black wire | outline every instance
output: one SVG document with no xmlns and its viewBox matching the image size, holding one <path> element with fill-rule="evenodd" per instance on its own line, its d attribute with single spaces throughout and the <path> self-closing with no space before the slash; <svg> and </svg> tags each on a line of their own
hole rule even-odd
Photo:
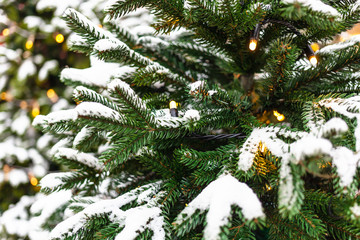
<svg viewBox="0 0 360 240">
<path fill-rule="evenodd" d="M 194 134 L 190 136 L 189 137 L 189 138 L 194 139 L 199 139 L 207 141 L 214 140 L 228 139 L 235 138 L 242 139 L 248 137 L 242 133 L 238 133 L 236 134 L 226 134 L 208 135 L 202 135 Z"/>
</svg>

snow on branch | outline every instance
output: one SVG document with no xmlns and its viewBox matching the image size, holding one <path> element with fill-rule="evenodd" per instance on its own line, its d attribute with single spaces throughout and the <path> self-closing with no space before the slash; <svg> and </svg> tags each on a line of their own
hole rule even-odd
<svg viewBox="0 0 360 240">
<path fill-rule="evenodd" d="M 344 147 L 334 147 L 328 139 L 324 138 L 330 133 L 339 134 L 349 130 L 344 120 L 338 118 L 334 118 L 322 125 L 317 125 L 318 129 L 312 128 L 312 132 L 293 132 L 276 127 L 255 128 L 251 134 L 243 145 L 240 151 L 238 166 L 239 170 L 246 171 L 250 169 L 261 144 L 267 147 L 270 152 L 275 156 L 282 158 L 280 172 L 279 201 L 279 206 L 289 210 L 293 208 L 298 195 L 294 185 L 294 181 L 290 164 L 299 164 L 301 160 L 305 160 L 305 158 L 321 154 L 329 155 L 332 159 L 334 168 L 336 168 L 337 174 L 340 180 L 339 185 L 344 188 L 350 186 L 353 181 L 359 163 L 360 155 Z M 357 117 L 360 113 L 353 113 L 349 111 L 349 107 L 354 110 L 360 106 L 359 97 L 354 97 L 350 99 L 328 99 L 320 101 L 318 104 L 329 108 L 348 117 Z M 279 138 L 281 136 L 296 140 L 290 144 L 286 143 Z M 354 131 L 359 131 L 359 127 Z"/>
<path fill-rule="evenodd" d="M 109 83 L 113 77 L 121 77 L 127 74 L 131 74 L 135 72 L 136 68 L 125 66 L 121 66 L 116 63 L 110 63 L 100 62 L 90 67 L 85 69 L 65 68 L 61 73 L 60 79 L 63 81 L 71 81 L 75 85 L 83 85 L 93 87 L 97 87 L 106 88 Z"/>
<path fill-rule="evenodd" d="M 40 185 L 42 189 L 50 189 L 48 190 L 56 189 L 63 185 L 64 183 L 63 179 L 65 179 L 71 177 L 72 177 L 73 173 L 71 172 L 62 172 L 58 173 L 52 173 L 48 174 L 43 178 L 40 181 Z"/>
<path fill-rule="evenodd" d="M 110 32 L 103 29 L 91 21 L 82 14 L 74 9 L 70 8 L 68 8 L 64 11 L 63 16 L 63 18 L 67 19 L 69 24 L 69 20 L 76 23 L 83 32 L 85 28 L 88 33 L 90 33 L 98 39 L 107 38 L 113 38 L 114 36 Z M 83 34 L 79 33 L 77 34 L 81 35 Z M 75 31 L 78 29 L 74 29 Z"/>
<path fill-rule="evenodd" d="M 129 84 L 119 79 L 115 79 L 115 80 L 111 82 L 108 86 L 108 90 L 111 92 L 120 94 L 123 97 L 129 100 L 142 110 L 145 111 L 147 110 L 146 104 L 135 92 L 130 86 Z"/>
<path fill-rule="evenodd" d="M 336 52 L 337 51 L 342 50 L 349 47 L 353 46 L 360 43 L 360 35 L 355 35 L 348 40 L 343 42 L 335 43 L 337 44 L 332 44 L 322 48 L 318 51 L 315 53 L 320 54 L 332 54 Z"/>
<path fill-rule="evenodd" d="M 158 180 L 158 182 L 148 184 L 135 189 L 114 199 L 101 200 L 90 205 L 80 212 L 60 223 L 53 229 L 50 235 L 50 239 L 60 239 L 75 235 L 83 228 L 87 227 L 87 223 L 91 219 L 106 213 L 109 217 L 110 221 L 118 223 L 120 227 L 125 227 L 115 239 L 133 239 L 147 228 L 154 232 L 153 238 L 158 240 L 165 239 L 165 232 L 163 228 L 165 224 L 159 208 L 154 206 L 158 198 L 153 198 L 154 195 L 157 194 L 162 182 Z M 137 200 L 145 191 L 147 196 L 142 196 L 142 201 L 145 205 L 140 206 L 124 211 L 120 209 L 123 206 Z"/>
<path fill-rule="evenodd" d="M 43 115 L 39 115 L 34 119 L 33 124 L 35 126 L 47 127 L 49 125 L 57 123 L 71 121 L 75 121 L 79 118 L 89 117 L 92 118 L 103 118 L 111 120 L 113 122 L 123 122 L 124 118 L 121 114 L 111 108 L 107 107 L 100 103 L 92 102 L 82 102 L 73 109 L 67 110 L 63 110 L 51 113 L 45 116 Z"/>
<path fill-rule="evenodd" d="M 356 125 L 354 134 L 356 139 L 356 151 L 360 151 L 360 96 L 355 96 L 347 99 L 337 98 L 332 98 L 321 100 L 318 104 L 329 109 L 331 109 L 336 112 L 342 115 L 351 119 L 356 119 L 357 121 L 357 127 Z"/>
<path fill-rule="evenodd" d="M 243 215 L 246 220 L 252 220 L 258 218 L 264 218 L 265 216 L 262 209 L 261 203 L 254 192 L 244 183 L 238 181 L 237 179 L 230 175 L 222 175 L 216 180 L 210 183 L 195 199 L 191 201 L 185 209 L 179 214 L 175 223 L 179 225 L 191 218 L 194 213 L 198 210 L 202 213 L 208 210 L 206 217 L 207 224 L 204 230 L 204 239 L 211 240 L 218 240 L 221 232 L 221 227 L 227 224 L 231 215 L 231 207 L 235 205 L 241 208 Z"/>
<path fill-rule="evenodd" d="M 323 1 L 317 0 L 282 0 L 282 2 L 289 4 L 293 4 L 300 3 L 300 4 L 309 8 L 314 11 L 323 13 L 329 15 L 335 16 L 338 17 L 342 15 L 336 10 L 336 9 L 329 5 L 322 2 Z"/>
<path fill-rule="evenodd" d="M 76 106 L 75 110 L 79 116 L 86 116 L 98 118 L 105 118 L 114 120 L 119 122 L 123 122 L 123 116 L 121 115 L 116 111 L 99 103 L 93 102 L 83 102 Z"/>
<path fill-rule="evenodd" d="M 104 165 L 99 160 L 99 159 L 88 153 L 80 152 L 74 149 L 68 148 L 59 148 L 55 154 L 54 158 L 64 158 L 78 162 L 85 165 L 98 171 L 102 171 L 104 169 Z"/>
</svg>

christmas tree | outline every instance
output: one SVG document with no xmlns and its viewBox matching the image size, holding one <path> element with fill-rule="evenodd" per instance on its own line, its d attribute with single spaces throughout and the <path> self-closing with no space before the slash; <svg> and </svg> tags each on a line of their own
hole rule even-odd
<svg viewBox="0 0 360 240">
<path fill-rule="evenodd" d="M 78 35 L 71 43 L 72 49 L 92 56 L 94 65 L 86 69 L 66 68 L 61 73 L 61 80 L 74 88 L 73 97 L 77 104 L 74 108 L 37 116 L 32 125 L 61 139 L 52 149 L 53 158 L 70 171 L 49 174 L 39 182 L 43 192 L 49 194 L 46 208 L 39 203 L 33 205 L 47 228 L 54 227 L 49 235 L 51 239 L 336 239 L 360 239 L 359 174 L 360 127 L 357 123 L 359 117 L 360 103 L 358 79 L 360 38 L 355 36 L 341 43 L 329 44 L 333 36 L 349 29 L 360 20 L 360 3 L 352 0 L 332 1 L 282 0 L 246 1 L 166 0 L 110 1 L 105 10 L 104 28 L 100 28 L 81 13 L 73 9 L 67 9 L 63 16 L 70 28 Z M 145 7 L 155 15 L 152 32 L 147 25 L 130 31 L 118 21 L 130 12 L 142 11 Z M 325 46 L 314 54 L 310 43 L 320 43 Z"/>
</svg>

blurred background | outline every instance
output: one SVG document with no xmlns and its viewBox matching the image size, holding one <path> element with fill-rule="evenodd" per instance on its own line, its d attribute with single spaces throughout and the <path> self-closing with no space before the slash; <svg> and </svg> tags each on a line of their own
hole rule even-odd
<svg viewBox="0 0 360 240">
<path fill-rule="evenodd" d="M 77 9 L 100 26 L 103 19 L 102 10 L 106 1 L 102 0 L 63 0 L 59 1 L 41 0 L 0 0 L 0 239 L 31 239 L 27 226 L 31 213 L 29 208 L 32 202 L 40 197 L 38 182 L 46 173 L 54 171 L 61 171 L 58 166 L 50 161 L 49 151 L 56 140 L 48 135 L 44 135 L 34 129 L 31 124 L 32 120 L 39 114 L 47 114 L 51 111 L 65 109 L 74 104 L 71 98 L 72 89 L 65 86 L 59 79 L 60 70 L 69 66 L 77 68 L 87 68 L 90 64 L 89 57 L 69 51 L 67 47 L 67 41 L 72 37 L 70 31 L 62 20 L 61 15 L 66 8 L 71 7 Z M 355 28 L 338 36 L 334 36 L 334 42 L 347 40 L 354 35 L 360 34 L 360 24 Z M 315 52 L 321 48 L 321 44 L 313 43 L 312 47 Z"/>
</svg>

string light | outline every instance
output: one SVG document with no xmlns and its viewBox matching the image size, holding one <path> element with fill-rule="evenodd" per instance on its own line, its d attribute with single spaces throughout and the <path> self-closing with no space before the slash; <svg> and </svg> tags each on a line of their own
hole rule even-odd
<svg viewBox="0 0 360 240">
<path fill-rule="evenodd" d="M 4 30 L 3 28 L 2 35 L 6 37 L 7 36 L 11 33 L 10 32 L 9 28 L 5 28 Z"/>
<path fill-rule="evenodd" d="M 58 96 L 54 90 L 53 89 L 49 89 L 47 92 L 47 97 L 53 102 L 57 102 L 58 100 Z"/>
<path fill-rule="evenodd" d="M 319 50 L 320 48 L 319 44 L 315 43 L 312 43 L 311 46 L 312 50 L 315 52 Z"/>
<path fill-rule="evenodd" d="M 177 103 L 174 101 L 170 101 L 169 105 L 170 109 L 170 113 L 171 117 L 178 117 Z"/>
<path fill-rule="evenodd" d="M 318 61 L 315 55 L 311 56 L 310 56 L 309 60 L 312 65 L 315 66 L 317 65 Z"/>
<path fill-rule="evenodd" d="M 5 92 L 1 92 L 0 97 L 1 100 L 6 100 L 7 98 L 7 93 Z"/>
<path fill-rule="evenodd" d="M 279 122 L 280 120 L 280 122 L 285 120 L 285 116 L 277 111 L 275 110 L 274 109 L 273 113 L 275 117 L 276 117 Z"/>
<path fill-rule="evenodd" d="M 33 46 L 33 41 L 31 40 L 27 40 L 25 44 L 25 48 L 28 50 L 30 50 Z"/>
<path fill-rule="evenodd" d="M 55 36 L 55 41 L 60 44 L 60 43 L 64 42 L 64 38 L 65 39 L 63 35 L 60 33 Z"/>
<path fill-rule="evenodd" d="M 302 36 L 302 35 L 294 26 L 287 22 L 275 19 L 266 19 L 256 25 L 254 30 L 250 39 L 249 48 L 251 51 L 255 51 L 256 47 L 257 48 L 261 26 L 269 22 L 272 23 L 282 24 L 283 25 L 290 29 L 292 32 L 298 36 Z M 314 51 L 310 45 L 307 45 L 304 50 L 304 51 L 312 65 L 317 65 L 318 61 L 314 53 Z M 317 44 L 317 49 L 318 51 L 319 47 Z M 316 45 L 313 45 L 314 48 L 316 48 Z"/>
<path fill-rule="evenodd" d="M 251 51 L 255 51 L 257 47 L 258 43 L 259 36 L 261 27 L 262 24 L 258 23 L 255 27 L 255 28 L 250 39 L 249 46 L 249 48 Z"/>
<path fill-rule="evenodd" d="M 33 105 L 32 111 L 31 113 L 34 118 L 40 114 L 40 107 L 38 103 L 36 101 Z"/>
<path fill-rule="evenodd" d="M 40 113 L 40 109 L 38 107 L 34 107 L 32 110 L 32 116 L 35 117 L 39 115 Z"/>
<path fill-rule="evenodd" d="M 251 39 L 249 44 L 249 48 L 251 51 L 255 51 L 257 47 L 257 40 L 255 39 Z"/>
<path fill-rule="evenodd" d="M 314 51 L 310 45 L 307 45 L 304 50 L 305 53 L 311 64 L 315 66 L 317 65 L 318 61 L 315 55 Z"/>
<path fill-rule="evenodd" d="M 31 185 L 36 186 L 37 186 L 38 182 L 37 177 L 36 179 L 33 175 L 30 179 L 30 181 Z"/>
</svg>

